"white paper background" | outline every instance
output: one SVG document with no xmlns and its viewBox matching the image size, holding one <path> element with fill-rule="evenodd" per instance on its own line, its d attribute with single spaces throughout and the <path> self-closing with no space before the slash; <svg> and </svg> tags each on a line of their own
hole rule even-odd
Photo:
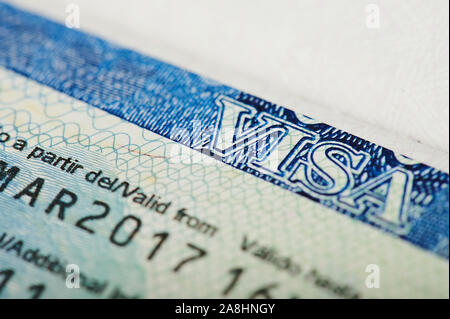
<svg viewBox="0 0 450 319">
<path fill-rule="evenodd" d="M 13 4 L 62 22 L 66 19 L 66 5 L 72 3 L 79 4 L 81 28 L 119 44 L 129 47 L 267 99 L 313 117 L 434 166 L 448 171 L 449 135 L 449 0 L 313 0 L 293 1 L 231 0 L 223 1 L 201 0 L 196 1 L 82 0 L 71 1 L 61 0 L 9 0 Z M 366 4 L 377 4 L 380 11 L 380 28 L 373 29 L 366 27 Z"/>
</svg>

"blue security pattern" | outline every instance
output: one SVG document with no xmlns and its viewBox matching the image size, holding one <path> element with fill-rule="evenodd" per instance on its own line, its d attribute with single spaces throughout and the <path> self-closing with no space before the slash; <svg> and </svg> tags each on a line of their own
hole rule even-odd
<svg viewBox="0 0 450 319">
<path fill-rule="evenodd" d="M 389 150 L 323 123 L 302 120 L 293 112 L 285 108 L 155 59 L 115 45 L 90 35 L 71 29 L 43 18 L 0 3 L 0 65 L 153 132 L 203 152 L 239 169 L 279 186 L 302 195 L 353 218 L 374 226 L 447 259 L 449 254 L 449 174 L 400 156 Z M 211 150 L 213 132 L 205 138 L 205 132 L 218 125 L 221 110 L 216 100 L 223 96 L 253 108 L 258 115 L 263 114 L 308 131 L 315 135 L 320 143 L 331 146 L 343 145 L 357 153 L 369 155 L 361 171 L 351 176 L 353 193 L 352 201 L 364 208 L 358 213 L 343 204 L 340 195 L 327 196 L 308 191 L 274 174 L 267 174 L 251 165 L 251 152 L 259 152 L 250 146 L 242 149 L 245 156 L 239 159 L 219 156 Z M 404 201 L 409 206 L 398 228 L 380 221 L 376 212 L 376 196 L 382 197 L 380 189 L 388 184 L 392 172 L 397 169 L 410 177 L 408 195 Z M 294 171 L 298 162 L 311 160 L 308 156 L 314 149 L 314 144 L 305 144 L 303 153 L 299 153 L 285 168 L 287 173 Z M 311 182 L 318 185 L 328 183 L 320 173 L 319 166 L 310 171 Z M 333 157 L 344 165 L 348 165 L 349 157 L 341 155 L 335 150 Z M 190 134 L 185 136 L 174 131 L 174 127 L 188 129 Z M 253 123 L 247 123 L 247 129 L 252 127 Z M 378 180 L 374 185 L 369 182 Z"/>
</svg>

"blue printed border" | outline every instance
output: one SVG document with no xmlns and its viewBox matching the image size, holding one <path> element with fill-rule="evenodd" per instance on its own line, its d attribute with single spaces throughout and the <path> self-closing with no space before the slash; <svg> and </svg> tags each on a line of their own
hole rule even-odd
<svg viewBox="0 0 450 319">
<path fill-rule="evenodd" d="M 382 147 L 304 116 L 300 117 L 290 110 L 160 61 L 120 47 L 95 37 L 63 26 L 43 18 L 0 3 L 0 65 L 151 131 L 200 151 L 234 167 L 322 204 L 350 217 L 378 228 L 447 259 L 449 254 L 449 174 L 413 161 Z M 235 129 L 237 133 L 228 149 L 219 148 L 216 139 L 222 128 L 222 119 L 230 108 L 238 112 Z M 270 170 L 263 164 L 287 136 L 298 139 L 298 144 L 288 153 L 275 170 Z M 316 158 L 323 158 L 340 173 L 339 179 L 323 168 Z M 398 208 L 395 214 L 383 213 L 388 205 Z M 390 190 L 395 181 L 398 186 L 395 194 Z M 186 128 L 189 134 L 180 134 L 179 128 Z M 342 186 L 338 181 L 347 181 Z"/>
</svg>

